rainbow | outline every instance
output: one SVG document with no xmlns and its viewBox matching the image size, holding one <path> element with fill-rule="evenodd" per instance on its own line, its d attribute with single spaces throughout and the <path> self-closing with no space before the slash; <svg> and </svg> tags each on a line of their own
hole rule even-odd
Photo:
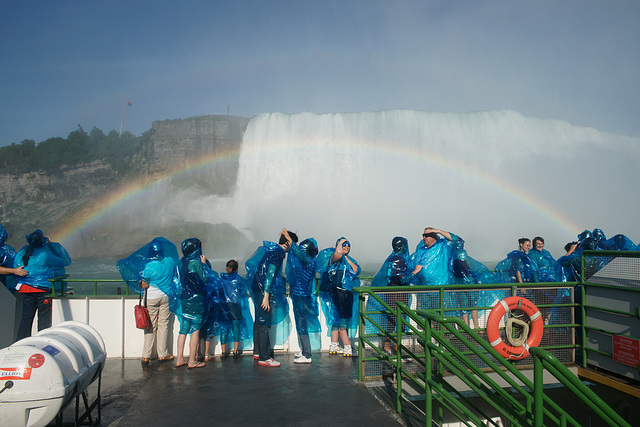
<svg viewBox="0 0 640 427">
<path fill-rule="evenodd" d="M 152 191 L 174 178 L 184 176 L 215 164 L 235 160 L 239 155 L 239 148 L 220 151 L 192 160 L 186 164 L 168 171 L 161 175 L 144 177 L 132 181 L 109 193 L 79 214 L 62 223 L 51 235 L 52 239 L 63 242 L 73 237 L 85 228 L 98 221 L 111 211 L 121 205 L 134 199 L 142 194 Z"/>
<path fill-rule="evenodd" d="M 553 206 L 518 186 L 491 173 L 487 170 L 482 170 L 434 152 L 420 150 L 411 147 L 394 145 L 389 143 L 383 144 L 378 142 L 370 148 L 381 155 L 397 157 L 409 163 L 426 163 L 434 167 L 443 168 L 481 182 L 539 213 L 558 225 L 570 235 L 576 235 L 581 229 L 572 219 Z M 105 196 L 83 212 L 65 222 L 51 234 L 54 239 L 61 242 L 68 240 L 93 223 L 98 221 L 113 209 L 126 202 L 133 200 L 138 196 L 147 192 L 153 191 L 172 179 L 194 173 L 216 164 L 239 159 L 241 154 L 240 149 L 236 148 L 217 152 L 193 160 L 189 163 L 165 172 L 161 175 L 141 178 L 124 185 Z M 362 150 L 363 146 L 361 141 L 359 144 L 326 144 L 322 146 L 276 144 L 270 147 L 253 149 L 242 153 L 242 158 L 258 157 L 277 154 L 282 151 L 289 154 L 293 151 L 307 152 L 317 150 L 332 150 L 336 155 L 353 150 Z"/>
</svg>

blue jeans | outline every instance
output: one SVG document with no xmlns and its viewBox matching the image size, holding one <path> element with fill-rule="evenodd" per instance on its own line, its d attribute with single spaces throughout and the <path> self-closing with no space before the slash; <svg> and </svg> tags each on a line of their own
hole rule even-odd
<svg viewBox="0 0 640 427">
<path fill-rule="evenodd" d="M 47 293 L 45 292 L 35 292 L 31 293 L 21 293 L 22 303 L 22 316 L 18 332 L 17 340 L 19 340 L 31 336 L 32 325 L 37 310 L 38 316 L 38 331 L 51 327 L 52 323 L 52 298 L 46 297 Z"/>
</svg>

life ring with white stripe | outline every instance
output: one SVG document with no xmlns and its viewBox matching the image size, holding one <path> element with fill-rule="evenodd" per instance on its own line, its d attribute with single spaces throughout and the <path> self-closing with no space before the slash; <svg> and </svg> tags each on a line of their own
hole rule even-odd
<svg viewBox="0 0 640 427">
<path fill-rule="evenodd" d="M 508 360 L 519 360 L 528 356 L 530 347 L 538 346 L 542 338 L 544 326 L 544 322 L 541 313 L 535 305 L 529 300 L 525 298 L 517 296 L 513 296 L 504 299 L 498 302 L 491 311 L 488 319 L 486 328 L 488 341 L 495 350 Z M 529 317 L 531 329 L 525 343 L 519 346 L 513 346 L 509 345 L 502 340 L 499 330 L 501 321 L 504 315 L 513 310 L 521 310 Z M 508 322 L 518 322 L 521 326 L 525 325 L 524 330 L 528 332 L 528 326 L 524 322 L 509 318 Z"/>
</svg>

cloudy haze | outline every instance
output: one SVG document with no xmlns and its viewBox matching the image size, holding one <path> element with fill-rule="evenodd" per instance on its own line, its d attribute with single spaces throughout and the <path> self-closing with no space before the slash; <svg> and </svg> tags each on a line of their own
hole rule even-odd
<svg viewBox="0 0 640 427">
<path fill-rule="evenodd" d="M 137 135 L 149 129 L 153 121 L 219 113 L 249 117 L 265 112 L 350 112 L 401 109 L 460 112 L 513 109 L 527 116 L 565 120 L 573 124 L 626 135 L 640 135 L 640 91 L 638 83 L 640 52 L 640 1 L 562 1 L 511 2 L 503 1 L 337 1 L 309 2 L 279 1 L 152 1 L 60 1 L 4 2 L 0 7 L 0 88 L 0 146 L 32 138 L 37 142 L 53 136 L 65 137 L 80 125 L 88 132 L 94 125 L 106 132 L 120 128 L 125 102 L 130 101 L 124 128 Z"/>
</svg>

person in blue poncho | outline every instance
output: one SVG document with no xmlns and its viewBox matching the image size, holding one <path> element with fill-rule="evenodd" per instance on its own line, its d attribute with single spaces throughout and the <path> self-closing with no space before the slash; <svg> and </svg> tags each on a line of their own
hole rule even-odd
<svg viewBox="0 0 640 427">
<path fill-rule="evenodd" d="M 608 248 L 607 243 L 607 239 L 605 234 L 602 229 L 596 228 L 592 231 L 592 235 L 596 242 L 596 246 L 600 249 L 603 250 L 607 250 Z"/>
<path fill-rule="evenodd" d="M 200 331 L 200 338 L 204 340 L 204 361 L 210 361 L 214 360 L 214 356 L 210 354 L 212 341 L 217 337 L 221 337 L 225 331 L 228 332 L 232 327 L 232 323 L 228 309 L 224 292 L 224 285 L 218 274 L 214 270 L 210 269 L 206 287 L 209 298 L 209 310 L 204 324 Z M 222 350 L 221 356 L 221 360 L 226 359 L 230 353 L 226 346 L 223 347 L 223 341 L 220 341 Z"/>
<path fill-rule="evenodd" d="M 221 350 L 224 357 L 229 354 L 228 345 L 233 341 L 233 358 L 237 359 L 241 351 L 240 346 L 240 342 L 250 341 L 252 337 L 252 333 L 251 326 L 253 322 L 249 306 L 248 297 L 245 281 L 238 273 L 238 262 L 235 260 L 229 260 L 226 265 L 226 273 L 221 273 L 220 278 L 223 284 L 224 293 L 226 302 L 227 317 L 231 320 L 230 327 L 223 327 L 220 333 Z"/>
<path fill-rule="evenodd" d="M 252 278 L 251 290 L 255 311 L 255 316 L 253 333 L 254 337 L 254 359 L 258 360 L 259 366 L 268 367 L 279 367 L 280 363 L 271 357 L 270 327 L 281 322 L 284 313 L 288 314 L 288 306 L 284 297 L 285 288 L 282 273 L 283 263 L 286 253 L 290 248 L 288 240 L 284 235 L 284 228 L 280 234 L 279 243 L 264 241 L 262 245 L 245 265 L 248 273 Z M 254 261 L 259 257 L 259 262 Z"/>
<path fill-rule="evenodd" d="M 181 245 L 183 256 L 179 264 L 179 273 L 181 289 L 179 308 L 177 314 L 180 321 L 180 329 L 177 344 L 177 352 L 176 367 L 188 365 L 188 368 L 200 368 L 207 365 L 196 359 L 198 348 L 201 328 L 207 320 L 210 302 L 210 294 L 207 284 L 212 274 L 207 260 L 202 251 L 202 242 L 196 238 L 190 238 L 183 241 Z M 188 363 L 184 358 L 184 349 L 187 335 L 190 335 Z"/>
<path fill-rule="evenodd" d="M 410 281 L 407 283 L 407 278 L 415 268 L 409 252 L 408 241 L 403 237 L 397 236 L 392 239 L 392 251 L 374 277 L 371 284 L 372 287 L 381 287 L 411 285 Z M 382 327 L 389 333 L 393 333 L 396 329 L 396 316 L 391 311 L 386 314 L 371 314 L 372 319 Z M 381 299 L 392 309 L 396 309 L 396 302 L 402 302 L 409 305 L 408 293 L 389 293 L 382 295 Z M 387 309 L 372 297 L 370 296 L 367 302 L 366 311 L 384 311 Z M 387 354 L 391 354 L 391 347 L 389 338 L 384 339 L 383 349 Z M 394 345 L 394 351 L 397 351 L 397 346 Z"/>
<path fill-rule="evenodd" d="M 141 362 L 143 366 L 149 365 L 150 361 L 155 352 L 160 363 L 174 360 L 174 356 L 169 353 L 171 314 L 170 307 L 177 303 L 179 285 L 177 263 L 179 259 L 176 246 L 165 238 L 158 237 L 136 251 L 128 257 L 117 262 L 117 267 L 126 283 L 135 291 L 139 293 L 146 292 L 147 307 L 153 328 L 144 332 L 144 342 Z"/>
<path fill-rule="evenodd" d="M 606 250 L 629 251 L 635 251 L 639 249 L 637 247 L 629 238 L 622 234 L 618 234 L 613 237 L 605 241 L 601 248 Z"/>
<path fill-rule="evenodd" d="M 416 266 L 411 275 L 418 277 L 418 284 L 423 286 L 430 285 L 447 285 L 452 283 L 452 277 L 453 261 L 457 244 L 458 236 L 453 233 L 437 229 L 430 227 L 425 228 L 422 236 L 423 240 L 418 245 L 412 257 L 412 259 Z M 438 296 L 420 294 L 418 297 L 418 309 L 432 309 L 437 307 L 438 303 Z M 453 296 L 449 292 L 445 296 L 445 307 L 448 308 L 456 306 Z"/>
<path fill-rule="evenodd" d="M 357 323 L 357 318 L 354 314 L 356 303 L 355 295 L 352 289 L 360 285 L 359 275 L 361 271 L 360 266 L 350 254 L 351 244 L 345 237 L 341 237 L 336 243 L 326 272 L 330 286 L 329 291 L 331 298 L 332 311 L 335 315 L 332 316 L 330 354 L 342 353 L 345 357 L 356 356 L 356 350 L 352 348 L 348 331 Z M 339 346 L 339 339 L 343 344 L 343 350 Z"/>
<path fill-rule="evenodd" d="M 285 229 L 284 234 L 290 246 L 289 256 L 287 257 L 286 272 L 287 281 L 290 285 L 290 291 L 299 343 L 301 350 L 294 359 L 294 363 L 300 364 L 312 363 L 310 333 L 318 333 L 321 329 L 319 321 L 319 308 L 315 288 L 316 271 L 317 263 L 316 258 L 318 254 L 317 242 L 312 238 L 305 239 L 298 246 L 296 234 Z"/>
<path fill-rule="evenodd" d="M 507 258 L 496 265 L 496 273 L 500 275 L 505 281 L 515 283 L 526 283 L 539 281 L 537 271 L 528 253 L 531 247 L 531 240 L 523 237 L 518 240 L 519 249 L 511 252 L 507 254 Z"/>
<path fill-rule="evenodd" d="M 597 250 L 597 241 L 592 237 L 587 237 L 579 241 L 576 247 L 572 242 L 572 246 L 566 255 L 558 259 L 558 264 L 561 266 L 562 270 L 563 281 L 581 281 L 581 255 L 584 250 Z M 590 257 L 586 260 L 585 267 L 585 271 L 588 277 L 598 271 L 601 266 L 601 261 L 596 257 Z"/>
<path fill-rule="evenodd" d="M 471 259 L 464 248 L 465 241 L 461 238 L 457 238 L 456 249 L 452 270 L 454 283 L 470 285 L 481 283 L 481 279 L 478 272 L 471 268 L 470 263 Z M 462 320 L 467 324 L 471 326 L 469 315 L 470 314 L 475 328 L 479 328 L 479 321 L 477 308 L 469 310 L 468 307 L 477 307 L 479 295 L 477 291 L 466 290 L 468 291 L 456 291 L 455 296 L 459 307 L 463 309 L 462 316 Z"/>
<path fill-rule="evenodd" d="M 538 282 L 557 282 L 561 281 L 557 274 L 558 268 L 558 263 L 548 251 L 544 247 L 544 239 L 537 235 L 533 240 L 533 247 L 529 250 L 528 255 L 536 272 L 536 277 Z M 541 305 L 550 304 L 555 300 L 557 291 L 550 288 L 533 290 L 534 302 Z M 549 323 L 550 309 L 545 307 L 540 309 L 543 315 L 545 323 Z"/>
<path fill-rule="evenodd" d="M 559 281 L 556 272 L 557 261 L 553 257 L 544 247 L 545 243 L 543 237 L 538 236 L 533 239 L 533 245 L 528 254 L 533 266 L 537 272 L 537 282 L 555 282 Z"/>
<path fill-rule="evenodd" d="M 12 293 L 16 292 L 15 285 L 16 287 L 16 276 L 26 276 L 28 273 L 23 266 L 16 268 L 13 267 L 14 264 L 15 252 L 14 248 L 6 244 L 6 240 L 8 239 L 8 234 L 2 225 L 0 225 L 0 280 Z"/>
<path fill-rule="evenodd" d="M 65 267 L 71 264 L 71 258 L 63 246 L 50 240 L 41 230 L 37 229 L 26 237 L 27 243 L 16 255 L 14 261 L 14 268 L 23 267 L 29 274 L 18 278 L 16 288 L 21 295 L 23 306 L 22 316 L 18 332 L 18 340 L 30 336 L 33 322 L 36 312 L 38 313 L 38 331 L 51 327 L 52 319 L 52 299 L 46 295 L 52 291 L 52 283 L 49 279 L 65 275 Z"/>
</svg>

